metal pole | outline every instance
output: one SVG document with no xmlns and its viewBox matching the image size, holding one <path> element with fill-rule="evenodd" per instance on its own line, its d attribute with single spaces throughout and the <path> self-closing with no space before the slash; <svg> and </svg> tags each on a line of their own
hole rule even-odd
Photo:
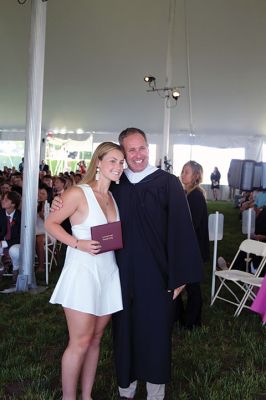
<svg viewBox="0 0 266 400">
<path fill-rule="evenodd" d="M 191 86 L 190 65 L 190 50 L 189 35 L 189 31 L 188 14 L 186 0 L 184 0 L 184 4 L 185 22 L 185 32 L 186 50 L 187 70 L 187 76 L 188 96 L 188 100 L 189 120 L 189 126 L 190 134 L 193 134 L 194 130 L 193 122 L 192 103 L 191 90 Z M 191 149 L 190 159 L 191 161 L 192 153 L 192 148 Z M 194 142 L 191 146 L 191 148 L 193 146 Z"/>
<path fill-rule="evenodd" d="M 169 13 L 168 36 L 167 52 L 166 67 L 166 71 L 165 86 L 170 88 L 172 81 L 172 51 L 173 33 L 175 14 L 175 6 L 176 0 L 169 0 Z M 168 98 L 165 98 L 164 107 L 164 114 L 163 137 L 163 141 L 161 157 L 162 165 L 165 156 L 168 160 L 169 152 L 169 146 L 170 124 L 170 108 L 167 106 Z"/>
<path fill-rule="evenodd" d="M 163 134 L 162 158 L 161 156 L 162 163 L 162 168 L 163 166 L 164 158 L 165 156 L 168 161 L 169 155 L 169 145 L 170 125 L 170 108 L 167 107 L 167 98 L 165 98 L 164 103 L 164 117 Z"/>
<path fill-rule="evenodd" d="M 250 239 L 251 235 L 251 218 L 252 208 L 249 208 L 248 211 L 248 217 L 247 232 L 247 238 Z"/>
<path fill-rule="evenodd" d="M 251 218 L 252 208 L 249 208 L 248 210 L 248 214 L 247 231 L 247 238 L 250 239 L 251 235 Z M 249 264 L 251 260 L 250 258 L 250 254 L 248 252 L 245 261 L 246 259 L 246 272 L 249 272 Z"/>
<path fill-rule="evenodd" d="M 31 31 L 29 51 L 28 91 L 27 100 L 26 132 L 25 141 L 23 184 L 22 209 L 21 242 L 21 266 L 16 289 L 25 291 L 36 287 L 35 276 L 33 268 L 35 252 L 35 230 L 37 211 L 37 200 L 39 169 L 41 132 L 42 109 L 43 89 L 44 63 L 46 17 L 47 3 L 40 0 L 32 0 L 31 19 Z M 22 288 L 20 288 L 20 280 L 24 283 Z"/>
</svg>

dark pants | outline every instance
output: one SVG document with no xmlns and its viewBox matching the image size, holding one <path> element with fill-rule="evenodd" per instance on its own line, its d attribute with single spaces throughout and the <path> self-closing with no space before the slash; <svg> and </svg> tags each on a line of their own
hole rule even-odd
<svg viewBox="0 0 266 400">
<path fill-rule="evenodd" d="M 200 283 L 190 283 L 192 284 L 187 284 L 185 289 L 187 296 L 187 301 L 185 305 L 182 296 L 182 294 L 178 296 L 176 300 L 175 299 L 176 304 L 175 313 L 175 320 L 179 322 L 180 326 L 190 330 L 196 327 L 200 327 L 201 325 L 202 296 L 201 293 Z"/>
</svg>

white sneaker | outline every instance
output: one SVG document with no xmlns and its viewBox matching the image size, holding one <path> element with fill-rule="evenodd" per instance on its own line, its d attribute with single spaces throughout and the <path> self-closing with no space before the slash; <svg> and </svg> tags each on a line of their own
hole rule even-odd
<svg viewBox="0 0 266 400">
<path fill-rule="evenodd" d="M 223 257 L 219 257 L 217 261 L 217 269 L 224 270 L 228 269 L 228 268 L 227 264 L 224 258 Z"/>
</svg>

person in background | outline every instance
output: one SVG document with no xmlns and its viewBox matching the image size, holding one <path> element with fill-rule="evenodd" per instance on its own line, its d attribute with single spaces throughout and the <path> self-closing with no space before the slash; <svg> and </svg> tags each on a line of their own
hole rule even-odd
<svg viewBox="0 0 266 400">
<path fill-rule="evenodd" d="M 193 224 L 196 234 L 203 262 L 209 261 L 210 252 L 209 248 L 208 217 L 207 206 L 203 189 L 199 186 L 203 178 L 203 170 L 201 165 L 195 161 L 189 161 L 183 166 L 181 174 L 181 181 L 185 190 L 191 214 Z M 186 329 L 191 330 L 196 327 L 200 327 L 201 325 L 202 297 L 200 283 L 201 282 L 187 283 L 185 290 L 187 294 L 186 308 L 184 306 L 182 298 L 182 294 L 176 299 L 177 313 L 177 318 L 179 321 L 180 325 Z"/>
<path fill-rule="evenodd" d="M 3 175 L 5 178 L 6 179 L 10 179 L 11 172 L 11 168 L 10 168 L 6 166 L 4 166 L 3 171 Z"/>
<path fill-rule="evenodd" d="M 45 171 L 47 173 L 49 171 L 49 167 L 48 164 L 45 163 L 45 160 L 41 160 L 41 162 L 39 166 L 39 170 L 41 171 Z"/>
<path fill-rule="evenodd" d="M 265 190 L 260 190 L 257 194 L 254 201 L 254 209 L 256 213 L 256 216 L 258 216 L 261 211 L 265 208 L 266 208 L 266 190 L 264 189 Z"/>
<path fill-rule="evenodd" d="M 22 157 L 22 159 L 18 167 L 20 173 L 23 173 L 24 165 L 24 157 Z"/>
<path fill-rule="evenodd" d="M 55 178 L 54 183 L 54 195 L 55 195 L 59 196 L 63 194 L 66 183 L 65 177 L 59 176 Z"/>
<path fill-rule="evenodd" d="M 64 175 L 64 177 L 66 184 L 65 182 L 64 190 L 65 190 L 69 188 L 75 184 L 75 180 L 74 180 L 73 176 L 68 174 L 69 175 Z"/>
<path fill-rule="evenodd" d="M 51 188 L 53 187 L 53 179 L 51 175 L 46 175 L 42 177 L 41 182 L 42 183 L 46 185 Z"/>
<path fill-rule="evenodd" d="M 52 203 L 54 193 L 53 192 L 53 179 L 51 175 L 45 175 L 41 180 L 39 183 L 39 185 L 46 185 L 47 187 L 48 195 L 48 199 L 47 199 L 50 204 Z"/>
<path fill-rule="evenodd" d="M 91 392 L 95 377 L 99 354 L 100 342 L 105 328 L 111 317 L 111 314 L 123 309 L 119 273 L 113 251 L 98 254 L 101 248 L 100 243 L 91 238 L 91 226 L 104 224 L 119 220 L 119 213 L 115 202 L 109 190 L 110 182 L 118 182 L 123 171 L 124 155 L 121 149 L 116 143 L 105 142 L 98 146 L 93 155 L 88 171 L 80 185 L 71 187 L 62 194 L 64 205 L 58 212 L 50 213 L 45 224 L 47 231 L 54 237 L 68 246 L 64 267 L 52 296 L 50 302 L 62 304 L 67 322 L 69 334 L 69 342 L 62 359 L 62 374 L 63 400 L 75 400 L 78 380 L 81 376 L 82 399 L 91 400 Z M 72 234 L 67 233 L 60 224 L 69 216 L 72 227 Z"/>
<path fill-rule="evenodd" d="M 221 175 L 217 167 L 214 167 L 214 171 L 212 173 L 210 177 L 211 183 L 211 188 L 213 193 L 213 197 L 215 201 L 217 201 L 219 197 L 220 182 L 221 176 Z"/>
<path fill-rule="evenodd" d="M 4 180 L 0 185 L 0 199 L 2 199 L 6 193 L 11 191 L 11 184 L 7 181 Z"/>
<path fill-rule="evenodd" d="M 44 263 L 45 261 L 45 230 L 44 226 L 45 214 L 44 216 L 45 210 L 45 202 L 48 201 L 49 193 L 49 189 L 46 185 L 42 184 L 43 185 L 39 185 L 38 192 L 37 218 L 36 219 L 36 251 L 38 262 L 38 272 L 45 272 L 45 267 Z M 50 237 L 48 240 L 52 240 Z"/>
<path fill-rule="evenodd" d="M 239 200 L 239 204 L 240 212 L 242 212 L 250 208 L 254 208 L 254 203 L 255 199 L 254 198 L 253 191 L 249 192 L 243 191 L 241 194 L 242 197 Z"/>
<path fill-rule="evenodd" d="M 22 195 L 23 183 L 23 175 L 21 173 L 17 172 L 11 175 L 12 188 L 12 191 L 16 191 L 17 192 L 21 195 Z"/>
<path fill-rule="evenodd" d="M 5 194 L 1 201 L 2 208 L 0 210 L 0 254 L 2 257 L 2 263 L 3 265 L 0 270 L 0 277 L 12 266 L 13 279 L 12 279 L 13 283 L 16 283 L 17 278 L 19 271 L 19 249 L 21 225 L 21 213 L 19 209 L 21 201 L 21 196 L 18 192 L 14 191 L 10 191 L 5 193 Z"/>
<path fill-rule="evenodd" d="M 86 165 L 84 160 L 82 160 L 78 163 L 79 171 L 82 175 L 86 173 Z"/>
<path fill-rule="evenodd" d="M 79 173 L 75 173 L 74 176 L 74 180 L 76 185 L 77 184 L 81 181 L 82 177 L 83 176 Z"/>
</svg>

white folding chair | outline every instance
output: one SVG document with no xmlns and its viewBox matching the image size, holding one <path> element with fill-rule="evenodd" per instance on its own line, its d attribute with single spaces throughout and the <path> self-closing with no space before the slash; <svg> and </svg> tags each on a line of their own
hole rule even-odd
<svg viewBox="0 0 266 400">
<path fill-rule="evenodd" d="M 264 278 L 262 277 L 258 277 L 252 276 L 254 277 L 245 277 L 241 278 L 241 283 L 245 284 L 246 291 L 245 292 L 235 313 L 235 316 L 239 316 L 244 307 L 250 309 L 251 304 L 247 304 L 247 302 L 251 303 L 255 300 L 257 293 L 258 289 L 262 286 L 262 283 Z"/>
<path fill-rule="evenodd" d="M 220 270 L 215 270 L 215 276 L 220 284 L 217 289 L 211 302 L 212 306 L 217 298 L 236 306 L 235 316 L 238 316 L 249 298 L 253 297 L 252 287 L 261 282 L 259 276 L 266 262 L 266 244 L 252 239 L 246 239 L 241 243 L 235 256 L 231 264 L 228 269 L 219 271 Z M 253 257 L 258 256 L 262 258 L 254 274 L 233 268 L 239 254 L 242 251 L 248 254 L 247 255 L 245 262 L 251 263 Z M 254 278 L 258 278 L 258 281 L 254 281 Z"/>
<path fill-rule="evenodd" d="M 57 243 L 56 239 L 46 234 L 47 236 L 47 238 L 45 242 L 45 247 L 48 251 L 47 258 L 48 267 L 50 273 L 52 268 L 53 262 L 57 267 L 56 251 Z"/>
<path fill-rule="evenodd" d="M 51 236 L 46 232 L 45 233 L 45 256 L 46 276 L 46 283 L 47 285 L 49 280 L 48 275 L 50 271 L 51 273 L 51 269 L 54 262 L 57 267 L 56 250 L 56 246 L 57 242 L 56 239 Z M 48 202 L 46 201 L 45 200 L 44 211 L 44 218 L 46 219 L 48 215 L 50 210 L 50 206 Z"/>
</svg>

